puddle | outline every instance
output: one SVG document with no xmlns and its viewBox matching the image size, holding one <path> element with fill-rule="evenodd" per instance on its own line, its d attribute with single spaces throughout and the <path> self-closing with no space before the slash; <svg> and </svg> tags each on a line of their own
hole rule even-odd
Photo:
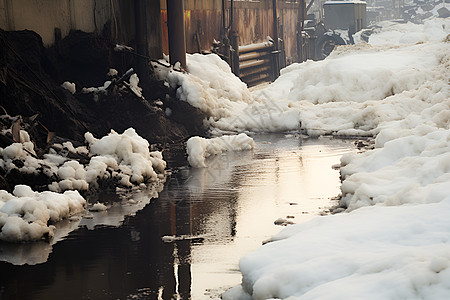
<svg viewBox="0 0 450 300">
<path fill-rule="evenodd" d="M 97 299 L 217 299 L 223 291 L 240 283 L 241 276 L 238 270 L 238 261 L 243 255 L 260 247 L 263 242 L 281 230 L 283 224 L 304 222 L 315 217 L 332 204 L 330 199 L 338 195 L 340 184 L 338 171 L 332 168 L 343 154 L 354 150 L 353 142 L 329 139 L 302 139 L 295 135 L 255 135 L 256 147 L 254 151 L 230 153 L 209 160 L 207 169 L 182 168 L 167 179 L 166 183 L 158 198 L 150 200 L 154 195 L 149 195 L 145 201 L 137 200 L 145 205 L 126 217 L 109 217 L 105 214 L 99 214 L 94 218 L 104 220 L 95 226 L 92 219 L 81 219 L 86 224 L 52 247 L 41 243 L 22 246 L 22 258 L 42 257 L 35 264 L 19 266 L 0 261 L 0 299 L 19 298 L 48 299 L 58 298 Z M 5 247 L 0 247 L 0 256 L 5 255 Z M 181 163 L 168 161 L 171 165 Z"/>
</svg>

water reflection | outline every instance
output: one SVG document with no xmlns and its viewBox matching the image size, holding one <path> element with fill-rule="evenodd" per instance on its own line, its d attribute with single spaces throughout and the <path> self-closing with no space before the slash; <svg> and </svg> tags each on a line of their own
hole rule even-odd
<svg viewBox="0 0 450 300">
<path fill-rule="evenodd" d="M 122 226 L 116 227 L 111 223 L 104 222 L 93 231 L 88 229 L 94 226 L 87 220 L 83 227 L 73 232 L 64 240 L 42 252 L 49 258 L 45 264 L 16 266 L 4 262 L 0 263 L 0 298 L 5 299 L 45 299 L 64 298 L 81 299 L 85 298 L 104 299 L 201 299 L 218 297 L 225 289 L 240 283 L 241 277 L 238 271 L 238 259 L 246 253 L 257 249 L 263 241 L 279 231 L 282 227 L 273 225 L 277 218 L 288 218 L 298 223 L 312 218 L 330 203 L 329 199 L 339 193 L 339 173 L 330 166 L 339 162 L 340 155 L 353 149 L 351 142 L 328 140 L 302 140 L 298 136 L 260 135 L 254 137 L 258 145 L 253 152 L 237 152 L 213 158 L 208 161 L 209 169 L 182 168 L 168 179 L 158 198 L 150 202 L 133 216 L 121 220 Z M 170 243 L 164 242 L 160 237 L 173 237 Z M 32 244 L 26 254 L 35 255 Z"/>
<path fill-rule="evenodd" d="M 109 226 L 116 227 L 121 226 L 126 217 L 133 216 L 139 211 L 149 204 L 152 198 L 157 198 L 159 193 L 164 187 L 164 181 L 160 181 L 152 184 L 143 189 L 136 189 L 131 193 L 121 194 L 112 194 L 108 193 L 100 195 L 101 202 L 108 206 L 108 211 L 92 212 L 87 211 L 83 213 L 61 221 L 55 224 L 55 233 L 54 237 L 50 243 L 42 241 L 32 243 L 18 244 L 6 243 L 0 242 L 0 261 L 4 261 L 17 265 L 22 265 L 26 264 L 31 265 L 46 263 L 54 245 L 67 237 L 73 231 L 81 227 L 85 227 L 90 230 L 94 230 L 97 226 Z M 99 200 L 98 194 L 95 199 L 89 199 L 91 203 Z"/>
</svg>

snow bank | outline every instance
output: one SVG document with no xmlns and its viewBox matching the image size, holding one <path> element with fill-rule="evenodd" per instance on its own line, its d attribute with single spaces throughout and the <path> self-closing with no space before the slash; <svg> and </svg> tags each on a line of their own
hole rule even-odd
<svg viewBox="0 0 450 300">
<path fill-rule="evenodd" d="M 111 81 L 105 81 L 103 85 L 104 86 L 96 87 L 87 87 L 89 88 L 84 87 L 81 92 L 86 94 L 89 93 L 96 93 L 94 94 L 100 93 L 107 94 L 107 88 L 111 85 Z M 96 97 L 95 99 L 97 99 Z"/>
<path fill-rule="evenodd" d="M 161 80 L 165 80 L 172 87 L 177 89 L 177 95 L 178 99 L 185 101 L 195 107 L 200 109 L 205 112 L 214 119 L 217 119 L 226 116 L 231 116 L 234 107 L 244 107 L 253 100 L 251 95 L 245 84 L 231 72 L 229 65 L 218 56 L 214 54 L 207 55 L 195 54 L 187 54 L 187 73 L 175 71 L 171 68 L 162 67 L 158 64 L 152 63 L 156 73 Z"/>
<path fill-rule="evenodd" d="M 448 219 L 450 212 L 450 133 L 449 128 L 434 130 L 431 126 L 421 125 L 414 130 L 414 134 L 393 139 L 380 148 L 360 154 L 353 154 L 343 157 L 341 171 L 343 178 L 341 205 L 348 206 L 348 213 L 316 218 L 309 222 L 288 227 L 272 238 L 272 242 L 243 257 L 240 262 L 240 269 L 243 275 L 242 285 L 225 293 L 223 299 L 334 299 L 447 299 L 450 294 L 450 223 Z"/>
<path fill-rule="evenodd" d="M 450 292 L 450 246 L 448 236 L 450 229 L 448 218 L 450 211 L 450 199 L 448 195 L 444 201 L 437 204 L 400 207 L 368 207 L 357 210 L 349 214 L 319 217 L 305 224 L 288 227 L 275 237 L 276 241 L 265 245 L 257 251 L 242 258 L 240 262 L 240 268 L 243 275 L 243 285 L 224 295 L 223 299 L 247 299 L 249 294 L 255 299 L 334 299 L 375 299 L 447 299 Z"/>
<path fill-rule="evenodd" d="M 252 94 L 240 80 L 232 74 L 228 65 L 215 55 L 187 55 L 188 73 L 174 71 L 156 64 L 156 72 L 160 77 L 177 90 L 178 98 L 204 111 L 210 116 L 208 120 L 212 133 L 217 135 L 234 132 L 270 132 L 296 130 L 300 129 L 313 136 L 325 134 L 368 136 L 377 134 L 390 123 L 415 115 L 422 115 L 422 111 L 430 109 L 437 104 L 445 100 L 448 94 L 448 87 L 450 52 L 447 38 L 450 26 L 450 19 L 431 19 L 421 25 L 386 22 L 370 36 L 369 44 L 362 43 L 355 46 L 341 46 L 326 59 L 318 62 L 310 61 L 300 64 L 291 65 L 281 71 L 281 76 L 272 84 L 265 88 L 256 90 Z"/>
<path fill-rule="evenodd" d="M 216 138 L 209 139 L 198 137 L 193 137 L 188 140 L 186 145 L 187 149 L 188 156 L 188 160 L 191 166 L 197 168 L 206 167 L 205 159 L 210 156 L 220 154 L 227 151 L 233 151 L 250 150 L 254 148 L 254 142 L 252 138 L 248 136 L 244 133 L 237 135 L 216 137 Z"/>
<path fill-rule="evenodd" d="M 129 80 L 130 84 L 129 86 L 131 90 L 135 93 L 135 95 L 141 98 L 143 97 L 142 90 L 141 86 L 140 88 L 139 85 L 139 76 L 138 78 L 137 74 L 134 74 L 132 75 L 131 75 Z"/>
<path fill-rule="evenodd" d="M 342 159 L 344 166 L 340 169 L 344 181 L 341 188 L 343 195 L 341 204 L 351 210 L 361 207 L 375 204 L 394 205 L 425 203 L 434 203 L 444 201 L 450 194 L 450 129 L 445 129 L 430 131 L 420 127 L 418 134 L 395 139 L 388 142 L 381 148 L 351 157 L 346 157 Z"/>
<path fill-rule="evenodd" d="M 16 185 L 12 195 L 3 190 L 0 190 L 0 240 L 11 242 L 33 241 L 52 238 L 54 226 L 52 224 L 61 220 L 69 217 L 84 210 L 87 201 L 76 191 L 67 191 L 63 194 L 59 194 L 51 192 L 44 192 L 40 193 L 32 191 L 30 187 L 23 185 Z"/>
<path fill-rule="evenodd" d="M 434 18 L 434 19 L 427 20 L 422 24 L 415 24 L 410 22 L 406 23 L 402 23 L 387 21 L 380 22 L 377 27 L 373 29 L 373 33 L 369 38 L 369 43 L 373 45 L 409 44 L 429 42 L 439 42 L 446 38 L 449 32 L 448 26 L 449 22 L 447 19 Z M 360 40 L 361 31 L 355 35 L 355 40 Z"/>
<path fill-rule="evenodd" d="M 373 45 L 361 44 L 353 46 L 340 47 L 322 62 L 309 62 L 284 69 L 279 79 L 263 90 L 264 95 L 284 111 L 297 110 L 301 128 L 311 134 L 329 134 L 376 135 L 375 149 L 364 153 L 343 156 L 341 171 L 343 180 L 341 206 L 347 209 L 346 213 L 316 218 L 307 223 L 289 226 L 258 250 L 243 257 L 240 262 L 240 269 L 243 275 L 242 285 L 234 288 L 223 295 L 223 299 L 393 299 L 447 299 L 450 294 L 450 223 L 448 219 L 450 212 L 450 93 L 448 81 L 450 77 L 450 19 L 428 21 L 423 25 L 406 26 L 390 24 L 372 35 L 369 41 L 375 41 Z M 216 122 L 221 128 L 232 129 L 237 127 L 223 119 Z M 390 39 L 395 43 L 385 44 Z"/>
<path fill-rule="evenodd" d="M 341 171 L 343 178 L 341 205 L 348 207 L 349 213 L 317 218 L 307 223 L 288 227 L 271 240 L 275 241 L 240 259 L 240 269 L 243 275 L 242 285 L 225 294 L 224 299 L 245 299 L 251 295 L 255 299 L 283 298 L 299 299 L 446 299 L 450 294 L 450 223 L 448 219 L 450 212 L 450 129 L 433 130 L 428 126 L 418 126 L 413 135 L 393 139 L 380 148 L 360 154 L 353 154 L 343 157 Z"/>
<path fill-rule="evenodd" d="M 444 37 L 449 33 L 450 20 L 439 20 L 434 23 L 430 21 L 424 25 L 417 25 L 422 31 L 428 28 L 427 36 L 429 41 L 420 43 L 383 45 L 359 44 L 355 46 L 341 46 L 326 59 L 318 62 L 310 61 L 300 64 L 291 65 L 281 71 L 281 76 L 272 84 L 253 93 L 258 102 L 248 105 L 244 109 L 236 110 L 235 115 L 211 122 L 215 132 L 244 131 L 281 131 L 303 129 L 307 134 L 315 136 L 324 134 L 347 135 L 376 135 L 390 123 L 415 116 L 426 120 L 430 117 L 423 112 L 439 114 L 448 101 L 448 87 L 450 53 L 448 40 Z M 377 33 L 370 37 L 376 39 Z"/>
</svg>

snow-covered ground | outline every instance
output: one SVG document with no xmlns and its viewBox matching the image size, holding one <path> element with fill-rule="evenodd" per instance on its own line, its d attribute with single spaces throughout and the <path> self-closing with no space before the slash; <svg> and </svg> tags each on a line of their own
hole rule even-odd
<svg viewBox="0 0 450 300">
<path fill-rule="evenodd" d="M 383 27 L 370 37 L 369 44 L 341 47 L 323 62 L 310 62 L 286 68 L 278 80 L 259 93 L 278 107 L 280 115 L 290 113 L 309 134 L 376 135 L 374 150 L 342 157 L 341 171 L 343 178 L 341 206 L 347 208 L 345 213 L 317 218 L 307 223 L 290 226 L 274 237 L 271 242 L 241 259 L 242 284 L 224 294 L 224 299 L 424 299 L 448 299 L 450 295 L 450 96 L 449 88 L 450 68 L 450 19 L 433 19 L 423 25 L 384 23 Z M 243 122 L 240 128 L 227 120 L 219 120 L 213 123 L 221 130 L 255 129 L 253 124 Z"/>
<path fill-rule="evenodd" d="M 386 22 L 370 36 L 369 44 L 339 47 L 326 60 L 292 65 L 282 70 L 281 75 L 274 83 L 253 92 L 250 96 L 240 83 L 235 90 L 227 83 L 236 82 L 227 66 L 213 55 L 206 58 L 196 55 L 187 57 L 189 74 L 174 72 L 160 75 L 177 88 L 180 98 L 208 113 L 212 133 L 217 135 L 233 132 L 282 131 L 297 130 L 312 136 L 327 134 L 347 136 L 375 136 L 375 149 L 361 154 L 346 155 L 342 159 L 341 171 L 343 178 L 341 207 L 346 209 L 345 213 L 317 218 L 307 223 L 290 226 L 274 237 L 273 241 L 241 259 L 242 284 L 224 294 L 225 299 L 450 299 L 450 131 L 450 19 L 429 19 L 423 25 Z"/>
<path fill-rule="evenodd" d="M 383 128 L 390 127 L 397 121 L 414 117 L 429 120 L 428 114 L 435 114 L 434 110 L 442 111 L 441 105 L 448 90 L 449 43 L 444 41 L 449 33 L 450 21 L 446 19 L 435 19 L 427 21 L 424 25 L 385 22 L 383 27 L 369 38 L 375 43 L 338 47 L 327 60 L 316 62 L 310 61 L 300 64 L 293 64 L 282 70 L 280 78 L 266 88 L 250 93 L 231 72 L 229 66 L 215 55 L 202 56 L 197 54 L 189 55 L 187 59 L 189 74 L 158 68 L 160 77 L 175 87 L 181 100 L 186 101 L 208 113 L 212 133 L 218 135 L 234 132 L 288 131 L 300 129 L 311 135 L 332 134 L 343 135 L 377 135 Z M 397 124 L 403 128 L 411 125 Z"/>
</svg>

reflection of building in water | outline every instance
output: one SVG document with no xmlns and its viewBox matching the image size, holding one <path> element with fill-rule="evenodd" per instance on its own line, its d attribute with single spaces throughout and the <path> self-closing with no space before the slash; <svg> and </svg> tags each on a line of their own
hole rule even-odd
<svg viewBox="0 0 450 300">
<path fill-rule="evenodd" d="M 191 264 L 191 241 L 188 239 L 184 240 L 180 240 L 172 243 L 173 251 L 173 272 L 175 284 L 173 293 L 172 294 L 176 296 L 175 299 L 188 299 L 190 295 L 191 277 L 190 262 Z M 171 234 L 174 236 L 188 236 L 192 235 L 191 222 L 191 203 L 189 199 L 179 201 L 175 201 L 171 203 Z"/>
</svg>

